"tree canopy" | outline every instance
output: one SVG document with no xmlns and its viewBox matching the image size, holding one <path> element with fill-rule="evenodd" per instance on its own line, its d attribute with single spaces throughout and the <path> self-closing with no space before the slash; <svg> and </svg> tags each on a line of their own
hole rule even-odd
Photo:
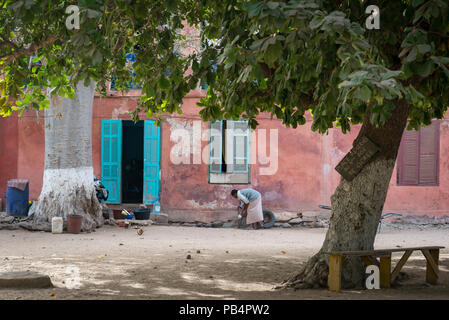
<svg viewBox="0 0 449 320">
<path fill-rule="evenodd" d="M 383 126 L 400 99 L 411 105 L 409 129 L 430 123 L 431 119 L 442 117 L 449 102 L 449 4 L 442 0 L 403 0 L 399 1 L 323 0 L 259 1 L 230 0 L 220 1 L 195 0 L 163 1 L 126 0 L 106 1 L 82 0 L 75 2 L 58 1 L 4 0 L 0 10 L 0 69 L 5 75 L 0 85 L 2 114 L 6 115 L 15 109 L 22 110 L 30 105 L 35 108 L 45 107 L 41 87 L 54 87 L 54 94 L 71 95 L 70 86 L 80 80 L 95 79 L 103 93 L 107 82 L 116 76 L 119 89 L 128 81 L 136 81 L 142 85 L 142 95 L 134 116 L 144 109 L 150 117 L 165 113 L 181 112 L 182 98 L 199 84 L 207 84 L 207 93 L 199 104 L 203 120 L 243 117 L 248 119 L 253 128 L 257 125 L 256 116 L 261 112 L 267 112 L 292 127 L 304 124 L 307 111 L 313 115 L 312 129 L 323 133 L 335 125 L 345 132 L 368 116 L 374 126 Z M 65 7 L 73 3 L 80 7 L 80 30 L 67 30 Z M 186 26 L 195 26 L 200 32 L 201 48 L 187 53 L 179 49 L 190 39 Z M 373 3 L 379 7 L 380 29 L 366 29 L 365 22 L 369 16 L 364 9 Z M 136 76 L 131 78 L 124 52 L 136 52 L 136 60 L 132 66 Z M 26 55 L 46 62 L 30 68 Z M 8 98 L 18 99 L 15 106 Z"/>
</svg>

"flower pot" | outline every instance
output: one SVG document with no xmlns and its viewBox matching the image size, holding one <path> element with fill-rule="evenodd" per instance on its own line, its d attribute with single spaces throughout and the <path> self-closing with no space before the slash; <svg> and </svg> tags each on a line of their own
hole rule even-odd
<svg viewBox="0 0 449 320">
<path fill-rule="evenodd" d="M 78 234 L 81 232 L 81 228 L 83 217 L 83 216 L 82 216 L 71 215 L 67 216 L 67 232 L 70 233 L 74 234 Z"/>
<path fill-rule="evenodd" d="M 115 220 L 117 220 L 124 219 L 124 215 L 122 214 L 122 210 L 120 209 L 113 209 L 113 216 Z"/>
</svg>

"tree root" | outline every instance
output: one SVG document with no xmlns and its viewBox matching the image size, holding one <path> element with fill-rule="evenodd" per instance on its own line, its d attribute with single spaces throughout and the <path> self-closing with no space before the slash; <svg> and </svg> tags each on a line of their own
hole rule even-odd
<svg viewBox="0 0 449 320">
<path fill-rule="evenodd" d="M 82 187 L 70 194 L 55 192 L 51 192 L 40 197 L 37 205 L 32 206 L 30 214 L 33 214 L 33 219 L 32 223 L 37 226 L 47 224 L 51 224 L 52 217 L 63 217 L 64 221 L 64 226 L 66 226 L 66 220 L 68 215 L 79 215 L 83 216 L 83 220 L 81 228 L 81 232 L 89 232 L 103 225 L 104 223 L 101 206 L 93 191 L 89 191 Z"/>
<path fill-rule="evenodd" d="M 327 288 L 328 264 L 324 254 L 319 252 L 311 258 L 310 258 L 308 262 L 301 266 L 300 271 L 296 273 L 283 282 L 280 286 L 276 287 L 276 289 L 308 289 Z"/>
</svg>

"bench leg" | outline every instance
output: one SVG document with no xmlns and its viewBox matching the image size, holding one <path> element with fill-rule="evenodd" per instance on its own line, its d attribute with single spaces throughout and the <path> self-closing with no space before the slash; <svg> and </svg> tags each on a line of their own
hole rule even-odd
<svg viewBox="0 0 449 320">
<path fill-rule="evenodd" d="M 343 260 L 343 256 L 336 254 L 330 254 L 329 259 L 329 269 L 328 282 L 329 290 L 339 292 L 341 288 L 341 275 Z"/>
<path fill-rule="evenodd" d="M 391 280 L 391 254 L 390 256 L 386 256 L 380 257 L 380 287 L 383 288 L 390 288 Z"/>
<path fill-rule="evenodd" d="M 432 250 L 424 250 L 422 251 L 426 258 L 427 263 L 426 266 L 426 282 L 430 284 L 436 285 L 438 280 L 438 269 L 439 253 L 439 249 L 434 249 Z"/>
</svg>

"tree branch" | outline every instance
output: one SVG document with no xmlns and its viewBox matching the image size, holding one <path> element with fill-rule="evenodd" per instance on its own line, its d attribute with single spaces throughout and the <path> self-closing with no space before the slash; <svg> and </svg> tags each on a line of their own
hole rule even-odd
<svg viewBox="0 0 449 320">
<path fill-rule="evenodd" d="M 1 65 L 0 66 L 0 71 L 4 68 L 17 58 L 24 55 L 29 56 L 31 56 L 35 54 L 37 50 L 53 43 L 60 38 L 56 35 L 53 35 L 44 41 L 39 43 L 35 43 L 31 44 L 28 48 L 24 48 L 16 50 L 10 53 L 3 56 L 0 56 L 0 59 L 4 59 Z"/>
</svg>

